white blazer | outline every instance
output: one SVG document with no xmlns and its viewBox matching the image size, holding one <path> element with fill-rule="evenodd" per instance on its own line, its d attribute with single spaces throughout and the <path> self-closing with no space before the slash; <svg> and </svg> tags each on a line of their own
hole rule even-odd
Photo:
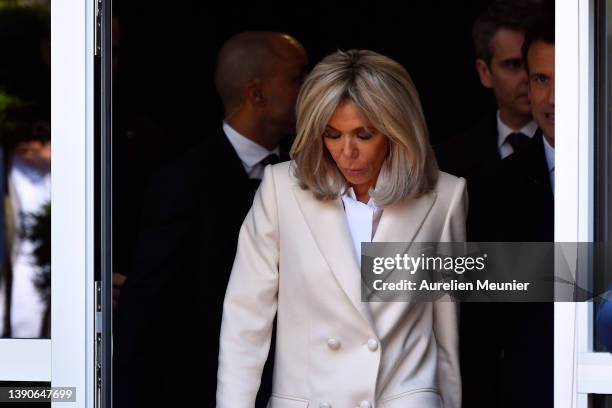
<svg viewBox="0 0 612 408">
<path fill-rule="evenodd" d="M 414 408 L 461 407 L 461 386 L 458 357 L 457 312 L 453 302 L 415 302 L 361 303 L 361 277 L 341 199 L 322 201 L 315 199 L 312 193 L 298 187 L 290 162 L 266 167 L 263 180 L 240 231 L 237 252 L 225 298 L 220 341 L 217 396 L 217 408 L 252 408 L 269 348 L 274 317 L 277 313 L 276 348 L 272 397 L 269 408 L 350 408 L 355 407 Z M 432 193 L 385 207 L 373 241 L 380 242 L 433 242 L 464 241 L 467 203 L 465 180 L 440 172 L 437 186 Z"/>
</svg>

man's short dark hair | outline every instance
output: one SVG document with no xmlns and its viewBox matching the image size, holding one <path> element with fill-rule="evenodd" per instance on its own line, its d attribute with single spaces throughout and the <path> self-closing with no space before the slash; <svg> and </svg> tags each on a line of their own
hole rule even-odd
<svg viewBox="0 0 612 408">
<path fill-rule="evenodd" d="M 37 104 L 31 104 L 29 105 L 11 107 L 5 110 L 0 117 L 0 144 L 10 150 L 20 143 L 34 141 L 48 142 L 51 138 L 50 119 L 50 111 L 49 106 L 41 106 Z"/>
<path fill-rule="evenodd" d="M 530 20 L 538 14 L 539 2 L 532 0 L 497 0 L 490 4 L 477 18 L 473 26 L 472 35 L 476 58 L 483 59 L 489 66 L 494 55 L 491 46 L 491 42 L 496 33 L 501 29 L 505 29 L 525 33 L 530 24 Z"/>
<path fill-rule="evenodd" d="M 547 9 L 545 13 L 540 15 L 538 19 L 532 21 L 526 32 L 524 41 L 522 47 L 522 57 L 525 63 L 524 64 L 525 68 L 529 73 L 529 69 L 527 61 L 527 56 L 529 49 L 533 43 L 540 41 L 548 44 L 555 45 L 555 35 L 554 12 Z"/>
</svg>

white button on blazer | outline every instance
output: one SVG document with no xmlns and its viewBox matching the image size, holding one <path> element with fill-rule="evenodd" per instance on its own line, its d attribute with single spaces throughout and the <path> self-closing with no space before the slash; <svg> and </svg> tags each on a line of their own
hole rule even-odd
<svg viewBox="0 0 612 408">
<path fill-rule="evenodd" d="M 330 349 L 331 348 L 333 350 L 337 350 L 340 348 L 341 344 L 339 340 L 332 338 L 330 338 L 327 343 Z"/>
<path fill-rule="evenodd" d="M 263 180 L 241 229 L 236 256 L 225 298 L 220 343 L 217 397 L 217 408 L 253 408 L 263 368 L 269 349 L 274 317 L 277 313 L 277 326 L 273 392 L 269 408 L 315 407 L 321 401 L 336 407 L 365 406 L 391 408 L 417 407 L 422 408 L 459 408 L 461 403 L 461 385 L 459 372 L 456 304 L 449 302 L 393 302 L 369 305 L 361 302 L 361 277 L 341 199 L 322 201 L 316 199 L 311 192 L 300 188 L 292 173 L 291 162 L 266 167 Z M 440 172 L 435 190 L 417 199 L 408 199 L 385 207 L 373 242 L 439 242 L 464 241 L 467 200 L 465 180 Z M 330 338 L 329 333 L 342 333 L 341 347 L 337 338 Z"/>
</svg>

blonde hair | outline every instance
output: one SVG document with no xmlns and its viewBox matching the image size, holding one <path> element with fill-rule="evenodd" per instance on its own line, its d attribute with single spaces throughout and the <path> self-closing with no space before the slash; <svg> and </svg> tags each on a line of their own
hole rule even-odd
<svg viewBox="0 0 612 408">
<path fill-rule="evenodd" d="M 370 124 L 387 137 L 389 142 L 389 152 L 381 170 L 385 176 L 370 194 L 378 206 L 386 206 L 408 197 L 417 197 L 432 190 L 437 182 L 438 168 L 428 137 L 428 133 L 417 91 L 409 75 L 401 65 L 389 58 L 371 51 L 363 50 L 338 51 L 328 56 L 318 63 L 305 80 L 297 100 L 297 135 L 290 152 L 295 161 L 294 174 L 302 188 L 311 190 L 318 199 L 333 199 L 344 193 L 349 186 L 323 143 L 322 136 L 331 117 L 340 104 L 350 101 L 361 111 Z"/>
</svg>

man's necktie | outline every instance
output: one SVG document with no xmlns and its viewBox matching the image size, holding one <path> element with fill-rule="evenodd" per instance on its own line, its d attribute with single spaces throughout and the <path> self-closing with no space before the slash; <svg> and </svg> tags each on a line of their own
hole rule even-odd
<svg viewBox="0 0 612 408">
<path fill-rule="evenodd" d="M 265 168 L 267 165 L 271 165 L 279 163 L 280 159 L 279 158 L 276 154 L 269 154 L 269 155 L 259 162 L 258 165 L 260 165 Z M 254 191 L 256 191 L 261 183 L 261 179 L 255 178 L 251 179 L 250 178 L 250 183 Z"/>
<path fill-rule="evenodd" d="M 506 141 L 512 146 L 514 153 L 515 153 L 521 150 L 526 145 L 529 140 L 528 136 L 520 132 L 515 132 L 517 133 L 511 133 L 511 134 L 507 136 Z"/>
<path fill-rule="evenodd" d="M 270 154 L 258 163 L 264 167 L 270 164 L 272 165 L 275 164 L 279 163 L 280 159 L 279 159 L 278 155 L 274 154 Z"/>
</svg>

